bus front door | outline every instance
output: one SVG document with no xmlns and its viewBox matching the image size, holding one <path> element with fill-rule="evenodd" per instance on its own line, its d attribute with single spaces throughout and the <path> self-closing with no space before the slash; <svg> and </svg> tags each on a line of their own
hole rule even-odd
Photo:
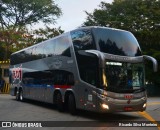
<svg viewBox="0 0 160 130">
<path fill-rule="evenodd" d="M 96 75 L 95 71 L 91 68 L 87 68 L 89 69 L 86 69 L 85 74 L 85 82 L 87 82 L 84 88 L 85 104 L 85 109 L 88 110 L 95 111 L 96 109 L 97 100 L 96 91 L 97 91 L 96 84 Z"/>
</svg>

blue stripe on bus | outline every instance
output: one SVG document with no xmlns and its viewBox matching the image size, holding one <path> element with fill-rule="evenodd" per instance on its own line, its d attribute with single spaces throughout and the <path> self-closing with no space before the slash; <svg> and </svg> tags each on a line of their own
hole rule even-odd
<svg viewBox="0 0 160 130">
<path fill-rule="evenodd" d="M 34 84 L 25 84 L 24 87 L 37 87 L 46 88 L 46 87 L 50 88 L 54 88 L 54 86 L 53 85 L 49 85 L 43 84 L 44 85 L 40 84 L 42 85 L 36 84 L 38 85 Z"/>
</svg>

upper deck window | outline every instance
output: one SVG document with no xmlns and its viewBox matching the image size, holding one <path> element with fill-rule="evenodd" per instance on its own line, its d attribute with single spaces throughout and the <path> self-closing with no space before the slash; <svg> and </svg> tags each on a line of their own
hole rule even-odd
<svg viewBox="0 0 160 130">
<path fill-rule="evenodd" d="M 76 52 L 80 50 L 84 50 L 95 49 L 95 46 L 92 39 L 91 31 L 86 29 L 87 30 L 78 30 L 71 32 L 71 35 L 75 51 Z"/>
<path fill-rule="evenodd" d="M 11 58 L 11 65 L 19 64 L 32 61 L 54 56 L 62 56 L 71 57 L 70 46 L 71 45 L 69 40 L 68 35 L 64 35 L 66 36 L 63 36 L 53 39 L 42 42 L 44 43 L 38 44 L 35 46 L 33 46 L 22 51 L 12 55 Z"/>
<path fill-rule="evenodd" d="M 96 44 L 98 44 L 100 48 L 100 51 L 111 54 L 125 56 L 140 56 L 141 54 L 140 48 L 138 43 L 136 39 L 133 35 L 132 33 L 126 31 L 116 30 L 101 28 L 95 28 L 93 29 L 93 33 L 95 40 Z"/>
</svg>

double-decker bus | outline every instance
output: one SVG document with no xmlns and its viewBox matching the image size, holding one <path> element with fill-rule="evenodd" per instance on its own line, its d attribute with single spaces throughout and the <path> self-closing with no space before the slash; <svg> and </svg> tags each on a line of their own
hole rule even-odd
<svg viewBox="0 0 160 130">
<path fill-rule="evenodd" d="M 10 75 L 11 91 L 11 95 L 16 96 L 16 99 L 22 101 L 25 99 L 37 100 L 38 101 L 56 104 L 59 111 L 63 111 L 65 106 L 71 114 L 75 114 L 77 109 L 82 109 L 90 111 L 101 112 L 145 111 L 146 107 L 147 97 L 145 85 L 145 60 L 150 60 L 153 64 L 153 70 L 157 72 L 157 61 L 152 57 L 146 55 L 142 55 L 140 47 L 136 39 L 133 34 L 127 31 L 117 29 L 102 27 L 82 27 L 60 35 L 56 37 L 13 53 L 11 56 Z"/>
</svg>

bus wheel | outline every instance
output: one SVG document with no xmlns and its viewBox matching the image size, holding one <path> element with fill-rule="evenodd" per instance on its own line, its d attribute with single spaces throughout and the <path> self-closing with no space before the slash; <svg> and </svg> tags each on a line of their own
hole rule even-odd
<svg viewBox="0 0 160 130">
<path fill-rule="evenodd" d="M 16 100 L 19 101 L 20 100 L 20 96 L 18 88 L 16 91 Z"/>
<path fill-rule="evenodd" d="M 68 106 L 69 112 L 73 115 L 75 115 L 77 113 L 76 106 L 75 99 L 73 94 L 71 94 L 69 95 Z"/>
<path fill-rule="evenodd" d="M 60 93 L 57 93 L 56 98 L 56 105 L 58 109 L 60 112 L 64 111 L 64 106 L 62 101 L 62 97 Z"/>
<path fill-rule="evenodd" d="M 23 92 L 22 88 L 21 90 L 20 88 L 19 95 L 19 99 L 20 101 L 24 101 Z"/>
</svg>

